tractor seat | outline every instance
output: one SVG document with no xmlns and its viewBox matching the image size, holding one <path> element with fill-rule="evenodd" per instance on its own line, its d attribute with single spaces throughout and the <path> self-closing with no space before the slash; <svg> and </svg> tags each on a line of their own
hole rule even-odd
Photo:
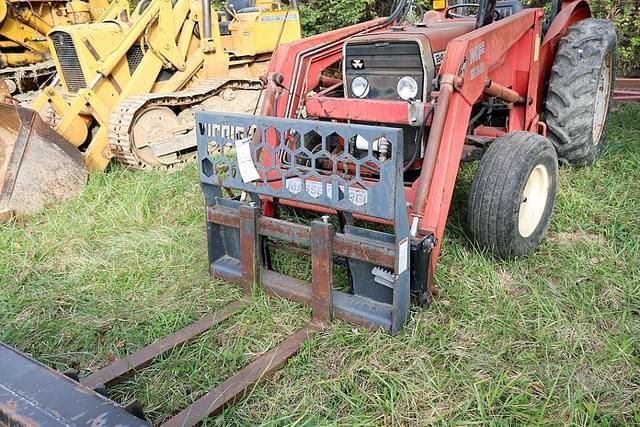
<svg viewBox="0 0 640 427">
<path fill-rule="evenodd" d="M 497 19 L 502 19 L 510 16 L 518 12 L 524 8 L 522 4 L 519 0 L 501 0 L 496 3 L 496 12 L 498 15 Z"/>
<path fill-rule="evenodd" d="M 233 16 L 227 10 L 235 11 L 237 13 L 246 13 L 259 11 L 259 9 L 255 7 L 255 0 L 229 0 L 225 2 L 225 10 L 218 12 L 219 18 L 220 19 L 219 26 L 221 35 L 230 35 L 229 25 L 233 20 Z"/>
</svg>

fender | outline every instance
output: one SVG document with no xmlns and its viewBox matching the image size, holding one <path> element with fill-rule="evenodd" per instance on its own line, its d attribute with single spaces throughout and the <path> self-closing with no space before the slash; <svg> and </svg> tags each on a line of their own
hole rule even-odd
<svg viewBox="0 0 640 427">
<path fill-rule="evenodd" d="M 574 0 L 572 1 L 563 1 L 559 14 L 555 17 L 542 41 L 540 49 L 540 69 L 537 99 L 542 100 L 546 98 L 547 83 L 550 75 L 557 48 L 561 38 L 565 35 L 569 27 L 578 21 L 592 17 L 591 11 L 588 2 L 584 0 Z M 537 110 L 540 113 L 545 103 L 538 101 Z"/>
</svg>

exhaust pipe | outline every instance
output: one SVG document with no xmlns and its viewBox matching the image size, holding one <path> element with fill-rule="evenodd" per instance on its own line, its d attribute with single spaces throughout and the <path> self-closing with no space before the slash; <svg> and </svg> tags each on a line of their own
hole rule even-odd
<svg viewBox="0 0 640 427">
<path fill-rule="evenodd" d="M 202 0 L 203 16 L 203 22 L 204 32 L 203 36 L 205 40 L 212 40 L 212 29 L 211 6 L 211 0 Z"/>
</svg>

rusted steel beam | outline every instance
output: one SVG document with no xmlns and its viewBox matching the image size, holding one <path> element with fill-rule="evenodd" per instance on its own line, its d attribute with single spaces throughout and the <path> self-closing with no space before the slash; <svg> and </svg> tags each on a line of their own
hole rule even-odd
<svg viewBox="0 0 640 427">
<path fill-rule="evenodd" d="M 349 257 L 376 264 L 386 268 L 395 268 L 395 247 L 391 244 L 387 244 L 369 239 L 336 233 L 334 239 L 334 246 L 333 250 L 335 255 Z M 309 226 L 293 223 L 283 220 L 268 217 L 260 216 L 257 222 L 258 235 L 287 241 L 292 243 L 299 244 L 309 247 L 311 243 L 311 230 Z M 238 214 L 236 209 L 219 206 L 207 206 L 207 213 L 208 221 L 227 226 L 238 228 L 240 223 Z"/>
<path fill-rule="evenodd" d="M 368 239 L 361 237 L 350 236 L 345 234 L 336 234 L 334 238 L 334 243 L 333 252 L 337 255 L 354 258 L 388 268 L 392 269 L 395 265 L 395 258 L 396 254 L 394 245 Z"/>
<path fill-rule="evenodd" d="M 130 355 L 118 360 L 98 371 L 82 379 L 81 383 L 86 386 L 92 388 L 101 384 L 107 386 L 117 383 L 133 371 L 141 369 L 149 365 L 153 359 L 161 355 L 171 352 L 175 347 L 189 341 L 227 319 L 242 309 L 247 304 L 243 301 L 237 301 L 216 312 L 212 315 L 204 317 L 198 321 L 170 335 L 164 337 L 136 352 Z"/>
<path fill-rule="evenodd" d="M 225 406 L 238 400 L 246 392 L 261 380 L 281 368 L 299 349 L 319 328 L 312 324 L 308 324 L 274 348 L 263 354 L 243 369 L 209 392 L 162 425 L 164 427 L 186 427 L 195 425 L 208 416 L 219 413 Z"/>
<path fill-rule="evenodd" d="M 616 79 L 613 97 L 613 101 L 616 103 L 623 102 L 640 102 L 640 79 L 628 78 L 620 78 Z"/>
<path fill-rule="evenodd" d="M 310 227 L 301 224 L 297 224 L 284 220 L 262 216 L 258 222 L 259 228 L 259 233 L 272 238 L 277 239 L 286 240 L 293 243 L 308 246 L 310 246 L 310 240 L 311 232 Z"/>
<path fill-rule="evenodd" d="M 640 91 L 640 78 L 617 78 L 615 84 L 616 90 Z"/>
<path fill-rule="evenodd" d="M 381 328 L 382 319 L 379 323 L 373 322 L 363 314 L 365 310 L 382 313 L 386 310 L 390 312 L 392 306 L 380 303 L 367 298 L 358 297 L 340 292 L 333 292 L 332 300 L 333 304 L 332 311 L 335 318 L 355 324 L 373 330 L 377 330 Z M 290 300 L 306 306 L 312 306 L 313 302 L 313 290 L 312 286 L 309 282 L 279 273 L 271 270 L 263 269 L 262 276 L 262 281 L 265 291 L 269 294 Z M 389 330 L 390 326 L 383 329 Z"/>
<path fill-rule="evenodd" d="M 239 230 L 240 234 L 242 277 L 242 281 L 243 295 L 250 296 L 254 285 L 260 282 L 260 272 L 261 266 L 260 259 L 259 236 L 257 230 L 257 224 L 260 208 L 256 206 L 242 205 L 239 209 L 239 213 L 240 225 Z"/>
<path fill-rule="evenodd" d="M 312 293 L 313 297 L 312 304 L 312 321 L 317 324 L 322 325 L 327 325 L 331 322 L 332 314 L 332 301 L 333 265 L 332 261 L 334 226 L 328 222 L 328 217 L 325 222 L 317 221 L 313 221 L 311 228 L 314 237 L 311 244 L 312 260 Z"/>
</svg>

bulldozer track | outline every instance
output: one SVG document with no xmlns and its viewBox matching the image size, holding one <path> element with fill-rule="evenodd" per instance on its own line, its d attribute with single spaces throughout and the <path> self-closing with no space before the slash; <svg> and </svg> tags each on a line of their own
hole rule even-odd
<svg viewBox="0 0 640 427">
<path fill-rule="evenodd" d="M 144 161 L 136 152 L 136 147 L 133 138 L 133 128 L 138 117 L 150 108 L 163 106 L 170 107 L 180 107 L 195 106 L 216 95 L 226 88 L 253 90 L 258 90 L 262 88 L 262 83 L 258 80 L 244 80 L 212 79 L 203 81 L 187 89 L 172 93 L 162 93 L 138 95 L 129 98 L 120 103 L 112 113 L 109 123 L 109 131 L 108 142 L 113 156 L 128 168 L 139 170 L 149 168 L 168 168 L 174 165 L 151 165 Z M 189 160 L 185 158 L 177 163 Z"/>
</svg>

